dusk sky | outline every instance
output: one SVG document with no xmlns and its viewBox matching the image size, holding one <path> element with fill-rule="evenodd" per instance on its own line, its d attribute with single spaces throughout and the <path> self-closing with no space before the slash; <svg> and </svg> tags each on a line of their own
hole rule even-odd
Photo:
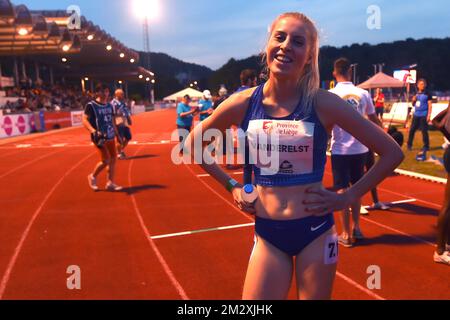
<svg viewBox="0 0 450 320">
<path fill-rule="evenodd" d="M 450 4 L 448 0 L 412 0 L 406 1 L 398 0 L 236 0 L 160 0 L 160 14 L 150 22 L 150 41 L 151 51 L 166 53 L 181 60 L 208 66 L 213 69 L 219 68 L 231 58 L 241 59 L 258 53 L 263 49 L 269 24 L 278 14 L 288 11 L 299 11 L 304 13 L 316 22 L 321 36 L 321 45 L 340 46 L 366 42 L 373 44 L 411 38 L 418 39 L 426 37 L 441 38 L 450 36 Z M 138 50 L 143 50 L 142 24 L 133 9 L 133 0 L 24 0 L 20 2 L 13 0 L 14 5 L 22 3 L 32 10 L 49 9 L 65 9 L 74 3 L 80 7 L 83 15 L 129 47 Z M 369 16 L 367 10 L 370 5 L 377 5 L 381 10 L 381 29 L 369 30 L 367 23 Z"/>
</svg>

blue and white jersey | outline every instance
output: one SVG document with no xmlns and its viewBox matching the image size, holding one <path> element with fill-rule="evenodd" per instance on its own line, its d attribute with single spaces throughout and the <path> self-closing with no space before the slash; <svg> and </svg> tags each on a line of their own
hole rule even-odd
<svg viewBox="0 0 450 320">
<path fill-rule="evenodd" d="M 129 126 L 130 124 L 128 120 L 131 116 L 131 113 L 125 103 L 118 100 L 118 99 L 114 99 L 111 101 L 111 105 L 113 106 L 116 124 L 117 125 L 124 125 Z"/>
<path fill-rule="evenodd" d="M 114 113 L 113 106 L 109 103 L 105 104 L 101 104 L 95 101 L 91 101 L 86 105 L 84 113 L 87 115 L 90 123 L 93 128 L 105 135 L 108 140 L 111 140 L 115 138 L 115 131 L 113 121 Z"/>
</svg>

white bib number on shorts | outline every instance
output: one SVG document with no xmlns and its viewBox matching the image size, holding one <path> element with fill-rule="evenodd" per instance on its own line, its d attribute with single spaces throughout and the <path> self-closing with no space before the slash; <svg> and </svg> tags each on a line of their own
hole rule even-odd
<svg viewBox="0 0 450 320">
<path fill-rule="evenodd" d="M 329 265 L 336 264 L 338 261 L 339 252 L 338 251 L 339 247 L 338 240 L 338 236 L 336 234 L 328 236 L 325 242 L 324 253 L 324 263 L 325 265 Z"/>
</svg>

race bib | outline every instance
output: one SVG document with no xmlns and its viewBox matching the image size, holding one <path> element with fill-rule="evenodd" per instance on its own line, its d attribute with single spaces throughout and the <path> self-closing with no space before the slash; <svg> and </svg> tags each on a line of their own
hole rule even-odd
<svg viewBox="0 0 450 320">
<path fill-rule="evenodd" d="M 339 251 L 338 236 L 336 235 L 332 235 L 328 236 L 325 242 L 324 253 L 324 263 L 325 265 L 329 265 L 336 264 L 338 261 Z"/>
<path fill-rule="evenodd" d="M 248 131 L 249 150 L 252 163 L 261 169 L 261 175 L 272 175 L 276 174 L 287 175 L 294 175 L 309 174 L 313 172 L 314 131 L 315 127 L 314 123 L 300 121 L 286 120 L 252 120 L 249 124 Z"/>
</svg>

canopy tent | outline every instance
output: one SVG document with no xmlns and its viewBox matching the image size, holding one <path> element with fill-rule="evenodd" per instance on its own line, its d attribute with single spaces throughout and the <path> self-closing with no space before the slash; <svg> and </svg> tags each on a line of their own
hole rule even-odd
<svg viewBox="0 0 450 320">
<path fill-rule="evenodd" d="M 166 101 L 176 101 L 182 98 L 186 95 L 188 95 L 192 98 L 197 98 L 199 99 L 203 97 L 203 93 L 199 91 L 192 88 L 187 88 L 164 98 L 163 100 Z"/>
<path fill-rule="evenodd" d="M 405 86 L 405 83 L 387 75 L 382 72 L 379 72 L 374 76 L 363 83 L 357 86 L 364 89 L 386 88 L 401 88 Z"/>
</svg>

